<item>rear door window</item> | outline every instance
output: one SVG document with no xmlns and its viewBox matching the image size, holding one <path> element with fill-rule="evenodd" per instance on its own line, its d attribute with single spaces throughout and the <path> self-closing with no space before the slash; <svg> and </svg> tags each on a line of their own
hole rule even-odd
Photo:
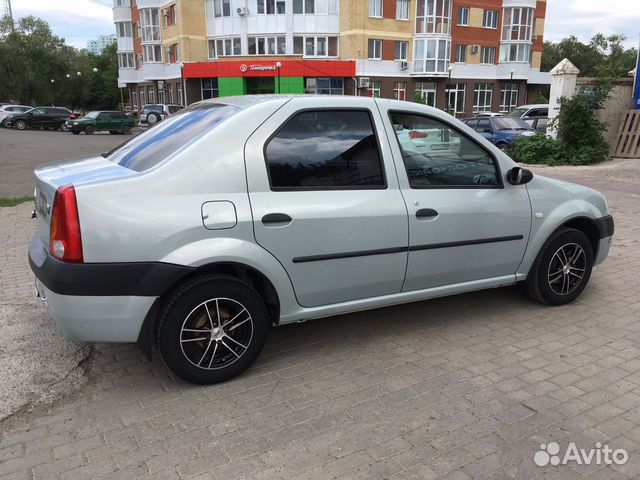
<svg viewBox="0 0 640 480">
<path fill-rule="evenodd" d="M 240 108 L 231 105 L 217 104 L 196 105 L 182 111 L 134 138 L 128 142 L 105 155 L 112 162 L 139 172 L 147 170 L 159 164 L 200 135 L 212 129 L 238 112 Z"/>
<path fill-rule="evenodd" d="M 378 141 L 369 110 L 318 110 L 300 112 L 288 120 L 268 143 L 265 149 L 266 161 L 272 190 L 376 189 L 386 187 Z"/>
</svg>

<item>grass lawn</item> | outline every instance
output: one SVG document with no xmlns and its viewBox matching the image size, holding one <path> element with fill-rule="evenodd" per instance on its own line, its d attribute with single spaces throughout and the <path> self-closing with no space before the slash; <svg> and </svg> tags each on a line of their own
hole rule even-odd
<svg viewBox="0 0 640 480">
<path fill-rule="evenodd" d="M 13 207 L 17 205 L 31 201 L 33 201 L 33 197 L 25 196 L 27 197 L 13 198 L 0 198 L 0 208 L 3 207 Z"/>
</svg>

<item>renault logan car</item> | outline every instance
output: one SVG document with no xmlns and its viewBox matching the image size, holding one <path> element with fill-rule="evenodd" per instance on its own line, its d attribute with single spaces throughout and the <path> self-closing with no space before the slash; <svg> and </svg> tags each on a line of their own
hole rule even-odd
<svg viewBox="0 0 640 480">
<path fill-rule="evenodd" d="M 261 351 L 270 326 L 524 282 L 532 297 L 551 306 L 569 303 L 585 289 L 593 268 L 607 257 L 613 236 L 613 221 L 602 193 L 584 187 L 531 174 L 476 132 L 439 110 L 407 102 L 359 97 L 245 96 L 197 103 L 103 156 L 38 168 L 35 172 L 37 232 L 29 248 L 30 264 L 36 276 L 37 291 L 51 317 L 73 339 L 104 342 L 136 342 L 150 356 L 154 344 L 167 366 L 180 378 L 203 385 L 231 379 L 252 364 Z M 424 135 L 398 135 L 416 130 L 446 141 L 447 149 L 413 148 L 410 142 L 424 142 Z"/>
</svg>

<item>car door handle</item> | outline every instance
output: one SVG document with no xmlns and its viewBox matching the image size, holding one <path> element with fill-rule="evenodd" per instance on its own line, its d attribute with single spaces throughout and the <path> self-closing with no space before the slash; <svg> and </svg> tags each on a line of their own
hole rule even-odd
<svg viewBox="0 0 640 480">
<path fill-rule="evenodd" d="M 416 217 L 419 219 L 424 219 L 435 218 L 439 216 L 439 214 L 436 210 L 432 209 L 421 209 L 416 212 Z"/>
<path fill-rule="evenodd" d="M 264 216 L 263 215 L 262 222 L 265 225 L 279 225 L 281 226 L 292 222 L 292 218 L 288 215 L 281 213 L 272 213 Z"/>
</svg>

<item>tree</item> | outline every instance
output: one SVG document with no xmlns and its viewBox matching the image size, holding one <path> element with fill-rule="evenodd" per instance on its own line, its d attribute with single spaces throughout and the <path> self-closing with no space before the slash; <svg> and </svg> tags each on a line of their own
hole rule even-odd
<svg viewBox="0 0 640 480">
<path fill-rule="evenodd" d="M 63 39 L 52 34 L 48 24 L 43 20 L 33 17 L 25 17 L 16 22 L 5 16 L 0 23 L 0 100 L 13 101 L 28 105 L 65 105 L 70 108 L 99 109 L 115 109 L 119 102 L 119 90 L 117 84 L 118 70 L 116 46 L 112 45 L 104 50 L 101 55 L 94 55 L 84 50 L 78 50 L 66 44 Z"/>
<path fill-rule="evenodd" d="M 636 48 L 625 49 L 622 43 L 626 38 L 622 35 L 611 35 L 606 37 L 602 34 L 596 34 L 588 44 L 580 42 L 577 37 L 571 36 L 557 43 L 546 41 L 543 46 L 542 63 L 541 71 L 549 71 L 566 57 L 580 70 L 582 76 L 600 77 L 604 76 L 613 78 L 623 76 L 634 68 L 637 56 Z"/>
</svg>

